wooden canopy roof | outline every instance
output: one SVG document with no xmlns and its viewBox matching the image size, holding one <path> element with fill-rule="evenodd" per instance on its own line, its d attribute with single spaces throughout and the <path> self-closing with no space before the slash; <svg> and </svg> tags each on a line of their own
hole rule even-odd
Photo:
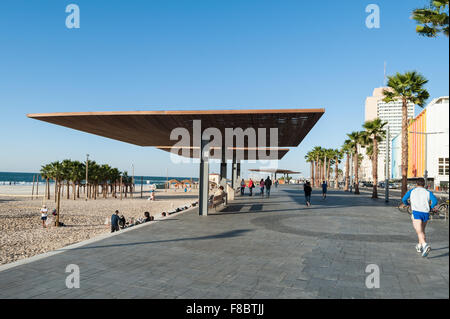
<svg viewBox="0 0 450 319">
<path fill-rule="evenodd" d="M 256 135 L 256 141 L 265 140 L 265 145 L 270 146 L 270 128 L 278 128 L 278 154 L 275 159 L 280 159 L 289 151 L 281 147 L 297 147 L 324 113 L 324 109 L 253 109 L 251 110 L 209 110 L 187 111 L 132 111 L 98 112 L 52 113 L 28 114 L 27 117 L 58 125 L 140 146 L 153 146 L 167 151 L 179 141 L 170 139 L 171 131 L 176 128 L 185 128 L 190 134 L 191 138 L 190 147 L 194 147 L 192 136 L 194 137 L 193 120 L 201 120 L 201 130 L 212 127 L 218 129 L 225 138 L 225 128 L 240 129 L 254 128 Z M 258 128 L 266 128 L 265 137 L 258 136 Z M 244 149 L 249 147 L 247 139 L 245 139 Z"/>
</svg>

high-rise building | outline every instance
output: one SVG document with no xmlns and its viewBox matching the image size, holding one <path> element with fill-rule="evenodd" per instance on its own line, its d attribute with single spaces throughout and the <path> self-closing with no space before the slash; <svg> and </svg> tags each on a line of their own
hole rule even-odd
<svg viewBox="0 0 450 319">
<path fill-rule="evenodd" d="M 370 121 L 379 118 L 383 121 L 388 123 L 390 134 L 389 144 L 392 140 L 392 139 L 401 132 L 402 124 L 402 101 L 400 100 L 387 103 L 383 101 L 384 96 L 383 93 L 384 90 L 391 90 L 387 87 L 374 88 L 372 96 L 366 97 L 365 110 L 365 121 Z M 378 180 L 381 181 L 385 179 L 385 164 L 386 144 L 386 140 L 379 143 L 378 168 Z M 361 164 L 361 168 L 362 174 L 367 180 L 372 181 L 372 165 L 370 159 L 366 156 L 364 151 L 362 151 L 364 158 Z M 408 118 L 414 118 L 414 103 L 408 103 Z"/>
</svg>

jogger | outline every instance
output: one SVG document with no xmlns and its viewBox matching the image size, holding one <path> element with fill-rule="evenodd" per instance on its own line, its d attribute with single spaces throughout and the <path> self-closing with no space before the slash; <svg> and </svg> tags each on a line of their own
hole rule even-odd
<svg viewBox="0 0 450 319">
<path fill-rule="evenodd" d="M 429 191 L 424 188 L 425 182 L 423 178 L 419 178 L 416 184 L 416 187 L 408 191 L 402 199 L 403 204 L 408 205 L 408 198 L 411 203 L 412 215 L 411 215 L 413 226 L 417 234 L 418 238 L 418 243 L 416 246 L 416 251 L 422 254 L 423 258 L 427 256 L 431 249 L 431 247 L 426 241 L 426 237 L 425 230 L 427 223 L 429 219 L 429 211 L 435 207 L 438 203 L 437 199 L 432 192 Z"/>
</svg>

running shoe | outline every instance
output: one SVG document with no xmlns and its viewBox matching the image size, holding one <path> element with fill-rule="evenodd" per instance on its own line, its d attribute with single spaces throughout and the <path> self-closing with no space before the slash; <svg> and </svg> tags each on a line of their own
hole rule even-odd
<svg viewBox="0 0 450 319">
<path fill-rule="evenodd" d="M 416 246 L 416 250 L 418 253 L 422 253 L 422 245 L 421 244 L 417 244 Z"/>
<path fill-rule="evenodd" d="M 429 253 L 431 250 L 431 246 L 428 244 L 426 244 L 423 246 L 422 257 L 427 257 Z"/>
</svg>

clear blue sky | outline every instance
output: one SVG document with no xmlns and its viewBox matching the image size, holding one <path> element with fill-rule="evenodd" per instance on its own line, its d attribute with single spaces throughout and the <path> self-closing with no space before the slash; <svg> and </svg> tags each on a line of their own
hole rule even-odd
<svg viewBox="0 0 450 319">
<path fill-rule="evenodd" d="M 26 113 L 121 110 L 211 109 L 325 107 L 326 113 L 298 148 L 291 151 L 280 163 L 279 167 L 300 170 L 309 176 L 309 169 L 304 160 L 305 153 L 314 146 L 340 147 L 348 132 L 360 129 L 364 116 L 364 99 L 383 83 L 383 63 L 388 62 L 388 74 L 416 69 L 429 79 L 428 89 L 432 97 L 447 95 L 449 83 L 448 38 L 429 39 L 418 36 L 410 16 L 412 9 L 426 5 L 429 0 L 337 1 L 313 1 L 219 0 L 99 1 L 77 0 L 70 1 L 54 0 L 36 1 L 2 0 L 0 4 L 0 142 L 1 148 L 0 171 L 36 172 L 46 162 L 67 158 L 83 160 L 88 152 L 96 162 L 107 163 L 129 172 L 133 162 L 138 175 L 165 175 L 167 166 L 171 176 L 198 176 L 197 165 L 171 165 L 168 153 L 149 148 L 143 148 L 52 125 L 26 118 Z M 369 29 L 365 27 L 366 6 L 371 3 L 379 4 L 381 11 L 381 29 Z M 65 7 L 71 3 L 79 5 L 81 13 L 81 29 L 67 29 Z M 217 164 L 210 171 L 217 171 Z"/>
</svg>

